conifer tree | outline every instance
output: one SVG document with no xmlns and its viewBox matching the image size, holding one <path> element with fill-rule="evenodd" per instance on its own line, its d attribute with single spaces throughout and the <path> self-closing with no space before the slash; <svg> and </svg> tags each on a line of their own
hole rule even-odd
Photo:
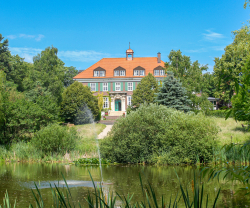
<svg viewBox="0 0 250 208">
<path fill-rule="evenodd" d="M 167 73 L 167 77 L 164 80 L 162 86 L 159 91 L 161 92 L 155 94 L 157 95 L 155 102 L 156 102 L 159 104 L 163 105 L 180 110 L 186 112 L 190 110 L 190 107 L 188 106 L 190 103 L 190 101 L 186 95 L 186 91 L 184 87 L 182 87 L 182 85 L 174 76 L 173 72 L 168 71 Z"/>
</svg>

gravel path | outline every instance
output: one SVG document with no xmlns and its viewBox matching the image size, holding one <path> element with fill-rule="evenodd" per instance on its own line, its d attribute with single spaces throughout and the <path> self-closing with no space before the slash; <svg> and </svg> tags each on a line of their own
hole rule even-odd
<svg viewBox="0 0 250 208">
<path fill-rule="evenodd" d="M 113 125 L 107 125 L 105 129 L 98 135 L 97 139 L 102 139 L 106 137 L 108 133 L 111 129 Z"/>
</svg>

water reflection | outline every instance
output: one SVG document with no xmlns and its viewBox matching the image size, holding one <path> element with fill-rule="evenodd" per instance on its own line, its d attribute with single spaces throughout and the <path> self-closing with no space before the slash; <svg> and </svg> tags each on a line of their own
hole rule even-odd
<svg viewBox="0 0 250 208">
<path fill-rule="evenodd" d="M 17 202 L 17 207 L 28 207 L 29 203 L 34 203 L 34 199 L 30 189 L 35 188 L 34 181 L 39 186 L 44 201 L 49 204 L 52 203 L 50 184 L 55 184 L 60 187 L 66 187 L 61 173 L 65 176 L 73 196 L 74 200 L 86 205 L 86 200 L 84 199 L 87 195 L 89 191 L 93 193 L 93 186 L 88 172 L 89 170 L 96 184 L 101 181 L 100 170 L 98 166 L 85 166 L 79 167 L 72 165 L 37 163 L 33 164 L 27 163 L 9 163 L 5 164 L 0 164 L 0 198 L 3 198 L 7 188 L 12 203 L 16 198 Z M 179 181 L 177 180 L 176 171 L 183 186 L 187 188 L 191 195 L 192 191 L 191 183 L 196 171 L 198 176 L 198 170 L 193 167 L 187 166 L 189 167 L 144 166 L 135 165 L 131 166 L 103 166 L 103 173 L 104 189 L 119 193 L 119 194 L 127 196 L 127 193 L 134 194 L 133 201 L 142 201 L 141 188 L 139 178 L 139 173 L 141 173 L 144 185 L 148 182 L 152 184 L 159 199 L 163 195 L 166 201 L 169 201 L 170 197 L 175 197 L 178 193 L 180 196 L 179 187 Z M 207 182 L 207 178 L 201 180 L 205 185 L 205 195 L 209 193 L 209 199 L 213 200 L 215 197 L 219 188 L 222 188 L 219 200 L 218 207 L 240 207 L 247 203 L 244 195 L 234 195 L 236 189 L 241 187 L 239 183 L 214 180 Z M 183 207 L 181 203 L 179 207 Z"/>
</svg>

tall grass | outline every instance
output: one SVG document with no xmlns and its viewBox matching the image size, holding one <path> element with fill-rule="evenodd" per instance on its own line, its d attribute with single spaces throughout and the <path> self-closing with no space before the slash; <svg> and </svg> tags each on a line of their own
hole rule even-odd
<svg viewBox="0 0 250 208">
<path fill-rule="evenodd" d="M 200 186 L 198 183 L 194 174 L 192 189 L 193 193 L 189 193 L 188 188 L 184 189 L 180 182 L 180 187 L 181 193 L 179 197 L 177 192 L 177 194 L 174 198 L 170 197 L 169 201 L 167 203 L 164 196 L 157 196 L 156 193 L 150 183 L 143 185 L 141 175 L 139 175 L 140 182 L 142 193 L 143 201 L 132 202 L 133 195 L 123 196 L 118 193 L 114 193 L 109 191 L 107 192 L 103 189 L 102 184 L 96 185 L 91 175 L 90 175 L 93 185 L 94 189 L 94 193 L 91 195 L 90 191 L 85 199 L 87 203 L 89 208 L 115 208 L 119 207 L 130 208 L 177 208 L 181 200 L 185 205 L 186 208 L 195 207 L 193 208 L 211 207 L 215 208 L 220 192 L 220 188 L 215 198 L 210 200 L 208 195 L 204 196 L 204 185 Z M 55 187 L 54 189 L 50 184 L 51 193 L 53 200 L 52 204 L 45 204 L 40 191 L 37 185 L 35 183 L 35 191 L 31 190 L 33 194 L 35 203 L 29 205 L 29 208 L 44 208 L 51 207 L 70 208 L 83 207 L 83 205 L 74 201 L 66 180 L 63 175 L 63 177 L 66 187 L 59 189 L 54 183 Z M 11 208 L 7 191 L 6 193 L 3 206 L 0 205 L 0 208 Z M 210 203 L 212 206 L 207 205 Z"/>
</svg>

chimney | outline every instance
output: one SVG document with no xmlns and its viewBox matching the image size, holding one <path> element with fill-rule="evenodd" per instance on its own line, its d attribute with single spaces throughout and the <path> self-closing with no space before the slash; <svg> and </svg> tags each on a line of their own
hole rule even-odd
<svg viewBox="0 0 250 208">
<path fill-rule="evenodd" d="M 161 63 L 161 53 L 159 51 L 157 54 L 157 63 Z"/>
</svg>

